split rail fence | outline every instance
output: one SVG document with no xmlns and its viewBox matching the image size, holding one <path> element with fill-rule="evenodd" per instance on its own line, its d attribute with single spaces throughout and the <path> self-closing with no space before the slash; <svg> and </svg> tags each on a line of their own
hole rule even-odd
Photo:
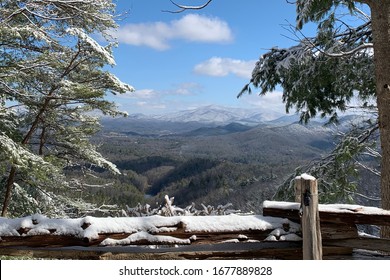
<svg viewBox="0 0 390 280">
<path fill-rule="evenodd" d="M 28 217 L 23 220 L 3 219 L 0 228 L 13 227 L 10 234 L 0 234 L 0 255 L 17 256 L 28 256 L 36 258 L 73 259 L 318 259 L 350 259 L 369 258 L 390 259 L 390 239 L 384 239 L 359 235 L 356 224 L 390 226 L 390 212 L 377 208 L 356 205 L 318 204 L 317 180 L 307 174 L 296 178 L 296 202 L 286 202 L 264 201 L 262 216 L 233 216 L 222 216 L 189 218 L 181 217 L 137 218 L 110 218 L 120 224 L 128 223 L 134 225 L 132 230 L 106 229 L 91 235 L 103 218 L 88 218 L 65 222 L 65 224 L 78 224 L 79 229 L 62 233 L 60 227 L 64 227 L 64 220 L 57 224 L 55 219 L 48 219 L 43 222 L 33 217 Z M 202 223 L 232 224 L 221 228 L 209 226 L 202 227 Z"/>
</svg>

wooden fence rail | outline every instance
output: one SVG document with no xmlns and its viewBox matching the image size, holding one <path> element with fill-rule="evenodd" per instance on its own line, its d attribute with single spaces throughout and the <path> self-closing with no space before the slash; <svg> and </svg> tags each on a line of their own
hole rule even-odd
<svg viewBox="0 0 390 280">
<path fill-rule="evenodd" d="M 325 246 L 335 246 L 341 248 L 350 248 L 351 250 L 355 248 L 390 253 L 390 240 L 385 239 L 362 237 L 359 236 L 356 225 L 360 224 L 373 225 L 390 225 L 390 211 L 386 211 L 375 207 L 367 207 L 358 205 L 338 204 L 332 204 L 318 205 L 318 199 L 317 180 L 313 177 L 305 174 L 295 179 L 296 203 L 284 202 L 277 202 L 265 201 L 263 204 L 263 215 L 266 216 L 284 217 L 297 222 L 301 221 L 303 241 L 303 259 L 322 259 L 322 248 Z"/>
<path fill-rule="evenodd" d="M 353 252 L 357 249 L 368 250 L 378 258 L 390 259 L 390 240 L 361 236 L 357 232 L 356 224 L 390 225 L 390 212 L 378 208 L 355 205 L 337 204 L 317 205 L 316 200 L 316 180 L 305 175 L 296 179 L 300 202 L 286 202 L 264 201 L 263 206 L 263 215 L 238 215 L 195 217 L 182 216 L 174 217 L 161 217 L 157 216 L 137 218 L 100 218 L 88 217 L 77 219 L 51 219 L 37 215 L 16 219 L 0 218 L 0 255 L 28 255 L 41 258 L 105 259 L 197 259 L 216 258 L 308 259 L 353 258 Z M 310 240 L 305 243 L 305 237 L 309 236 Z M 305 218 L 309 222 L 302 222 Z"/>
</svg>

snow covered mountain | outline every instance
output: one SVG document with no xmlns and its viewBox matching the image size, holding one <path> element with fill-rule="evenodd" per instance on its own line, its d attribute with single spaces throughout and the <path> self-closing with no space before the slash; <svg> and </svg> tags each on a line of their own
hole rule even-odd
<svg viewBox="0 0 390 280">
<path fill-rule="evenodd" d="M 119 118 L 115 119 L 103 118 L 102 123 L 106 130 L 118 132 L 133 135 L 158 136 L 175 134 L 192 135 L 216 135 L 244 131 L 257 126 L 279 127 L 288 125 L 299 122 L 299 116 L 295 114 L 286 115 L 268 110 L 264 111 L 257 109 L 252 109 L 234 108 L 210 105 L 190 110 L 186 110 L 159 115 L 132 114 L 125 118 Z M 324 120 L 316 119 L 310 122 L 315 126 L 323 126 Z"/>
<path fill-rule="evenodd" d="M 195 122 L 213 124 L 227 124 L 235 122 L 250 125 L 255 125 L 275 119 L 282 116 L 280 113 L 275 112 L 271 111 L 267 112 L 260 112 L 259 109 L 252 109 L 234 108 L 211 105 L 190 110 L 186 110 L 180 111 L 174 113 L 170 113 L 163 115 L 153 116 L 153 118 L 164 121 L 177 122 Z"/>
</svg>

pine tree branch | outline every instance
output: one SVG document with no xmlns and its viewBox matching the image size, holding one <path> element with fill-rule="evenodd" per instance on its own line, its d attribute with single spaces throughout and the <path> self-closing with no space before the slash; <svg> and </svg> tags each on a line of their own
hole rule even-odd
<svg viewBox="0 0 390 280">
<path fill-rule="evenodd" d="M 329 57 L 336 58 L 350 56 L 362 50 L 367 49 L 373 48 L 373 44 L 371 43 L 363 43 L 363 44 L 349 51 L 345 52 L 341 51 L 337 53 L 330 53 L 322 50 L 313 44 L 312 45 L 313 49 L 314 48 L 323 54 Z"/>
</svg>

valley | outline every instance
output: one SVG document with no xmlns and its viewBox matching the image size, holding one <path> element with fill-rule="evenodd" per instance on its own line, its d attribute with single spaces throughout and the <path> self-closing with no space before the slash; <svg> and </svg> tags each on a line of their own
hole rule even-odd
<svg viewBox="0 0 390 280">
<path fill-rule="evenodd" d="M 312 123 L 306 126 L 295 122 L 296 116 L 290 116 L 270 121 L 265 120 L 257 122 L 241 115 L 236 118 L 231 115 L 223 121 L 212 122 L 190 121 L 182 122 L 146 117 L 134 116 L 118 119 L 102 119 L 102 131 L 93 140 L 100 145 L 100 151 L 121 170 L 122 175 L 116 176 L 100 169 L 99 179 L 92 176 L 82 176 L 76 173 L 76 177 L 81 178 L 89 185 L 105 185 L 83 191 L 85 200 L 99 204 L 115 204 L 122 208 L 133 207 L 140 203 L 154 206 L 162 203 L 165 195 L 174 197 L 176 206 L 185 207 L 194 203 L 199 207 L 203 204 L 216 206 L 231 203 L 233 208 L 246 212 L 260 213 L 262 201 L 272 198 L 277 187 L 299 166 L 305 164 L 314 159 L 318 159 L 333 146 L 332 130 L 321 123 Z M 222 115 L 220 109 L 217 114 Z M 185 115 L 180 118 L 186 120 Z"/>
</svg>

